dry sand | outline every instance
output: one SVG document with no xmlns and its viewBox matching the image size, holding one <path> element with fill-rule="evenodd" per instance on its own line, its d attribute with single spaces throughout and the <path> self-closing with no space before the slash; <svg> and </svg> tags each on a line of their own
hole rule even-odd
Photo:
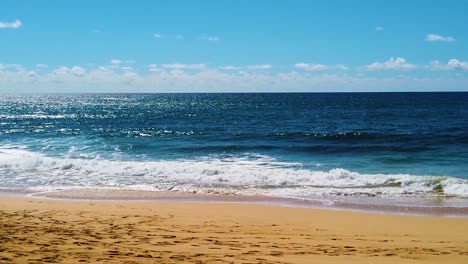
<svg viewBox="0 0 468 264">
<path fill-rule="evenodd" d="M 0 197 L 0 263 L 39 263 L 54 262 L 77 263 L 170 263 L 174 262 L 189 263 L 406 263 L 468 263 L 468 218 L 451 218 L 371 214 L 233 203 L 113 202 L 46 200 L 12 197 Z"/>
</svg>

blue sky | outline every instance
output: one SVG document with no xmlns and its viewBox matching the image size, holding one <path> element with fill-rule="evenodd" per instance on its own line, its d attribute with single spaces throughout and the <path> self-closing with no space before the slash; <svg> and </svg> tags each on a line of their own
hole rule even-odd
<svg viewBox="0 0 468 264">
<path fill-rule="evenodd" d="M 239 1 L 16 1 L 0 2 L 0 92 L 191 92 L 296 91 L 373 91 L 468 90 L 468 1 Z"/>
</svg>

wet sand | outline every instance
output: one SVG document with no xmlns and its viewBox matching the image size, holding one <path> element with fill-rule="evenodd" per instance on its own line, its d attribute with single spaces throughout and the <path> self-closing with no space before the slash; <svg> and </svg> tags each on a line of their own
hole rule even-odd
<svg viewBox="0 0 468 264">
<path fill-rule="evenodd" d="M 38 263 L 53 262 L 80 263 L 231 263 L 452 263 L 468 263 L 468 219 L 430 216 L 411 216 L 376 214 L 272 206 L 241 203 L 183 202 L 141 202 L 77 201 L 37 199 L 0 196 L 0 263 Z"/>
<path fill-rule="evenodd" d="M 225 192 L 211 191 L 200 193 L 177 191 L 155 191 L 109 188 L 87 188 L 70 188 L 40 191 L 34 191 L 26 189 L 0 189 L 0 196 L 23 196 L 34 198 L 54 199 L 88 201 L 92 200 L 120 202 L 125 201 L 164 202 L 220 202 L 251 203 L 263 205 L 270 205 L 305 208 L 347 211 L 388 214 L 411 215 L 443 216 L 468 218 L 468 198 L 452 197 L 372 197 L 318 196 L 305 199 L 289 197 L 278 197 L 258 195 L 240 195 L 233 193 Z"/>
</svg>

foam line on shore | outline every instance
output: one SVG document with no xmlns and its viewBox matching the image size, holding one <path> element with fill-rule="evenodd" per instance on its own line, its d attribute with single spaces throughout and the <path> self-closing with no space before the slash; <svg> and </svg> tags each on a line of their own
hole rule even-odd
<svg viewBox="0 0 468 264">
<path fill-rule="evenodd" d="M 459 217 L 468 218 L 468 207 L 465 205 L 466 199 L 458 200 L 428 200 L 418 199 L 406 200 L 406 204 L 401 204 L 395 203 L 393 199 L 357 198 L 325 196 L 312 199 L 302 199 L 278 197 L 256 195 L 252 196 L 241 195 L 207 194 L 201 194 L 185 192 L 166 192 L 142 191 L 115 189 L 89 188 L 74 188 L 65 190 L 52 190 L 37 192 L 28 192 L 25 190 L 4 190 L 0 192 L 0 196 L 23 196 L 36 199 L 57 200 L 95 201 L 116 202 L 195 202 L 230 203 L 247 203 L 300 208 L 320 209 L 344 211 L 364 212 L 383 214 Z"/>
</svg>

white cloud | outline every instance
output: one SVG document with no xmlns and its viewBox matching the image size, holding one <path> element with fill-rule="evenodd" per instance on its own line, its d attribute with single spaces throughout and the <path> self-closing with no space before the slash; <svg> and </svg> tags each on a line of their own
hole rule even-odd
<svg viewBox="0 0 468 264">
<path fill-rule="evenodd" d="M 247 69 L 252 70 L 262 70 L 271 69 L 272 67 L 272 65 L 268 64 L 265 64 L 261 65 L 250 65 L 246 67 Z"/>
<path fill-rule="evenodd" d="M 309 64 L 301 62 L 302 63 L 297 63 L 293 66 L 296 68 L 301 69 L 308 71 L 316 71 L 335 70 L 348 70 L 348 67 L 345 66 L 340 64 L 338 65 L 333 65 L 313 64 Z"/>
<path fill-rule="evenodd" d="M 296 68 L 302 69 L 310 71 L 318 71 L 325 70 L 328 68 L 324 65 L 320 64 L 311 64 L 301 63 L 297 63 L 293 66 Z"/>
<path fill-rule="evenodd" d="M 205 35 L 200 38 L 203 40 L 204 40 L 215 43 L 220 41 L 220 38 L 216 36 L 207 36 Z"/>
<path fill-rule="evenodd" d="M 255 65 L 239 66 L 235 66 L 229 65 L 216 67 L 221 70 L 232 71 L 244 69 L 253 70 L 265 70 L 272 69 L 273 67 L 272 65 L 268 64 L 263 64 L 259 65 Z M 247 73 L 244 71 L 240 71 L 240 73 Z"/>
<path fill-rule="evenodd" d="M 370 71 L 383 70 L 408 70 L 415 69 L 417 66 L 413 64 L 409 64 L 404 58 L 399 57 L 395 58 L 391 57 L 390 59 L 382 63 L 378 62 L 375 62 L 364 67 L 368 70 Z"/>
<path fill-rule="evenodd" d="M 384 31 L 384 27 L 380 26 L 378 26 L 374 29 L 377 31 Z"/>
<path fill-rule="evenodd" d="M 86 71 L 84 68 L 77 66 L 73 66 L 70 70 L 71 73 L 76 76 L 83 76 Z"/>
<path fill-rule="evenodd" d="M 102 66 L 99 66 L 97 70 L 100 72 L 109 72 L 112 70 L 108 67 Z"/>
<path fill-rule="evenodd" d="M 346 70 L 350 69 L 346 66 L 340 64 L 338 65 L 331 66 L 335 69 L 342 70 Z"/>
<path fill-rule="evenodd" d="M 436 34 L 429 34 L 427 35 L 426 36 L 426 40 L 432 42 L 438 41 L 441 42 L 453 42 L 457 40 L 453 37 L 449 36 L 443 36 Z"/>
<path fill-rule="evenodd" d="M 448 66 L 451 68 L 458 70 L 468 70 L 468 62 L 464 61 L 460 61 L 456 59 L 450 59 L 448 63 Z"/>
<path fill-rule="evenodd" d="M 156 68 L 149 68 L 148 71 L 153 72 L 160 72 L 164 70 L 157 68 Z"/>
<path fill-rule="evenodd" d="M 0 67 L 0 71 L 3 67 L 4 70 L 20 72 L 20 71 L 24 71 L 26 70 L 25 67 L 20 64 L 6 64 L 1 66 Z"/>
<path fill-rule="evenodd" d="M 51 72 L 52 75 L 64 75 L 68 73 L 69 72 L 69 68 L 64 66 L 62 66 L 56 69 Z"/>
<path fill-rule="evenodd" d="M 162 69 L 158 68 L 157 64 L 149 64 L 150 65 L 147 65 L 149 73 L 150 72 L 154 72 L 152 73 L 164 71 Z"/>
<path fill-rule="evenodd" d="M 6 66 L 2 64 L 0 64 L 0 71 L 3 70 L 7 69 L 6 68 Z"/>
<path fill-rule="evenodd" d="M 158 33 L 154 33 L 156 34 L 153 34 L 153 37 L 157 39 L 164 37 L 160 34 Z"/>
<path fill-rule="evenodd" d="M 122 61 L 118 59 L 112 59 L 111 62 L 111 64 L 117 65 L 122 63 Z"/>
<path fill-rule="evenodd" d="M 206 65 L 204 64 L 163 64 L 162 67 L 168 69 L 181 70 L 185 69 L 198 70 L 202 70 L 206 68 Z"/>
<path fill-rule="evenodd" d="M 22 26 L 22 22 L 19 20 L 17 20 L 13 22 L 1 22 L 0 20 L 0 28 L 9 28 L 16 29 Z"/>
<path fill-rule="evenodd" d="M 439 70 L 462 70 L 460 71 L 468 70 L 468 62 L 464 61 L 461 61 L 457 59 L 450 59 L 447 64 L 442 64 L 438 61 L 432 61 L 430 67 L 429 66 L 430 69 L 438 71 Z"/>
<path fill-rule="evenodd" d="M 133 69 L 133 68 L 129 66 L 125 66 L 120 68 L 124 71 L 132 71 Z"/>
<path fill-rule="evenodd" d="M 86 71 L 85 69 L 79 66 L 74 66 L 70 68 L 65 66 L 62 66 L 52 71 L 50 74 L 55 80 L 62 80 L 60 81 L 67 79 L 71 77 L 81 77 L 85 75 Z"/>
<path fill-rule="evenodd" d="M 430 68 L 432 70 L 438 71 L 439 70 L 448 70 L 448 67 L 447 69 L 446 65 L 441 64 L 440 61 L 437 60 L 431 61 L 430 66 L 427 67 Z"/>
<path fill-rule="evenodd" d="M 149 64 L 147 70 L 154 69 L 156 70 L 143 73 L 128 71 L 121 71 L 121 67 L 109 66 L 91 66 L 84 68 L 78 66 L 68 67 L 62 66 L 46 72 L 36 72 L 21 66 L 4 65 L 4 70 L 0 70 L 0 93 L 5 92 L 253 92 L 275 92 L 279 91 L 302 92 L 327 91 L 424 91 L 433 90 L 465 90 L 468 85 L 467 75 L 455 76 L 416 78 L 407 76 L 403 78 L 397 76 L 389 77 L 369 77 L 364 75 L 358 76 L 352 76 L 345 74 L 310 74 L 296 71 L 275 73 L 263 71 L 219 71 L 215 68 L 204 67 L 199 71 L 185 71 L 187 65 L 205 65 L 203 64 L 180 64 L 158 69 L 158 65 Z M 455 69 L 466 69 L 466 62 L 453 59 L 446 64 Z"/>
<path fill-rule="evenodd" d="M 218 68 L 222 70 L 238 70 L 241 68 L 237 66 L 231 66 L 227 65 L 229 66 L 219 66 Z"/>
<path fill-rule="evenodd" d="M 37 78 L 40 76 L 34 71 L 28 71 L 27 74 L 28 77 L 31 78 Z"/>
</svg>

